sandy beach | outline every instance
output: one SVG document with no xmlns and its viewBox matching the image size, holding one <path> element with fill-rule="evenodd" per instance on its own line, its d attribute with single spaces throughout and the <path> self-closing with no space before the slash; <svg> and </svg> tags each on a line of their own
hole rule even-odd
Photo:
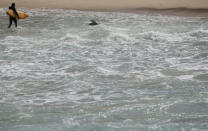
<svg viewBox="0 0 208 131">
<path fill-rule="evenodd" d="M 103 1 L 99 0 L 53 0 L 1 0 L 0 3 L 0 8 L 6 8 L 13 2 L 15 2 L 18 8 L 22 7 L 27 8 L 58 8 L 69 9 L 88 10 L 108 10 L 117 9 L 115 10 L 122 9 L 126 9 L 145 8 L 154 8 L 159 9 L 178 8 L 183 8 L 202 9 L 208 8 L 208 1 L 206 0 L 107 0 Z"/>
</svg>

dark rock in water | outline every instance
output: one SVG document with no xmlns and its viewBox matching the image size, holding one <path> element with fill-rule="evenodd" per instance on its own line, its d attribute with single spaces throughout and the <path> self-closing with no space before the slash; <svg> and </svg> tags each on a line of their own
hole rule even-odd
<svg viewBox="0 0 208 131">
<path fill-rule="evenodd" d="M 95 26 L 93 25 L 98 25 L 98 24 L 95 20 L 91 20 L 91 23 L 88 25 Z"/>
</svg>

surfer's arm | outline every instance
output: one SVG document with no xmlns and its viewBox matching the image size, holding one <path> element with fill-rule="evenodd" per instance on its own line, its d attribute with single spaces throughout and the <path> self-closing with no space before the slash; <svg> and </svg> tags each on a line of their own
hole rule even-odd
<svg viewBox="0 0 208 131">
<path fill-rule="evenodd" d="M 15 8 L 13 10 L 16 15 L 17 15 L 17 16 L 19 20 L 19 16 Z"/>
</svg>

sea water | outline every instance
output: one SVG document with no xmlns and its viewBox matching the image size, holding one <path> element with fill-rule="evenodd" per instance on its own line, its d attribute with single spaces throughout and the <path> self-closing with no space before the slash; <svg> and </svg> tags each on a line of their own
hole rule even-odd
<svg viewBox="0 0 208 131">
<path fill-rule="evenodd" d="M 26 19 L 18 21 L 18 29 L 13 25 L 11 29 L 7 29 L 8 23 L 8 17 L 5 13 L 6 9 L 0 9 L 0 130 L 5 131 L 138 131 L 142 130 L 147 131 L 182 131 L 186 130 L 195 131 L 208 131 L 208 125 L 208 17 L 185 17 L 169 16 L 103 12 L 85 12 L 70 10 L 46 9 L 18 9 L 27 13 L 30 17 Z M 96 26 L 88 26 L 92 18 L 100 24 Z"/>
</svg>

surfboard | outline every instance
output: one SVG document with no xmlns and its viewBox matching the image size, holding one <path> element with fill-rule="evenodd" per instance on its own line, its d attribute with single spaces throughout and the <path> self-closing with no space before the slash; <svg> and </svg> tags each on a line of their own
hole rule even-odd
<svg viewBox="0 0 208 131">
<path fill-rule="evenodd" d="M 19 11 L 17 11 L 18 14 L 20 19 L 24 19 L 28 17 L 29 17 L 26 13 Z M 12 17 L 17 18 L 17 17 L 13 10 L 9 10 L 5 12 Z"/>
</svg>

